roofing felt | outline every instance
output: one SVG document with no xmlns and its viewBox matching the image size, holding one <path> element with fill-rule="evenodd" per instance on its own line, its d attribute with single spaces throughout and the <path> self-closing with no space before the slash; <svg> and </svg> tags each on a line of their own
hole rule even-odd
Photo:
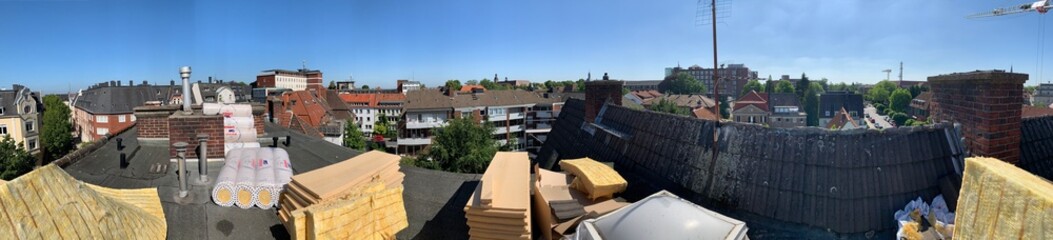
<svg viewBox="0 0 1053 240">
<path fill-rule="evenodd" d="M 211 186 L 193 185 L 197 175 L 196 161 L 187 161 L 187 168 L 190 172 L 190 203 L 183 205 L 176 203 L 173 197 L 178 191 L 175 169 L 176 165 L 169 160 L 167 143 L 140 143 L 136 138 L 138 127 L 134 127 L 114 137 L 123 139 L 124 151 L 117 150 L 115 141 L 110 140 L 97 149 L 64 168 L 71 175 L 81 181 L 106 187 L 122 189 L 156 187 L 165 213 L 170 239 L 285 239 L 289 237 L 284 226 L 280 224 L 274 209 L 266 210 L 255 208 L 246 210 L 232 207 L 220 207 L 210 200 Z M 408 228 L 398 233 L 398 239 L 465 239 L 468 231 L 461 209 L 478 183 L 479 175 L 452 173 L 402 166 L 401 171 L 406 174 L 403 184 L 405 189 L 403 196 L 410 224 Z M 269 123 L 265 123 L 266 131 L 269 136 L 283 137 L 290 136 L 291 140 L 288 146 L 279 143 L 278 147 L 285 149 L 292 158 L 294 173 L 306 172 L 348 159 L 361 153 Z M 220 161 L 213 161 L 208 164 L 210 178 L 214 179 L 224 164 Z M 119 168 L 119 156 L 121 152 L 128 154 L 130 163 L 125 170 Z M 150 172 L 157 164 L 168 168 L 159 173 Z M 261 141 L 261 145 L 268 146 L 273 143 L 269 140 Z"/>
<path fill-rule="evenodd" d="M 793 106 L 800 107 L 801 105 L 799 100 L 795 94 L 791 93 L 768 93 L 768 101 L 769 105 L 773 108 L 777 106 Z"/>
<path fill-rule="evenodd" d="M 713 159 L 713 141 L 717 126 L 715 122 L 667 114 L 633 110 L 608 104 L 598 124 L 583 123 L 585 101 L 570 100 L 566 104 L 536 159 L 544 168 L 553 168 L 557 160 L 585 157 L 614 163 L 615 167 L 630 183 L 624 196 L 633 201 L 663 188 L 698 204 L 720 209 L 726 215 L 747 220 L 753 235 L 793 236 L 804 233 L 826 234 L 814 238 L 832 238 L 825 230 L 838 233 L 890 232 L 896 227 L 892 213 L 914 198 L 920 197 L 929 200 L 941 193 L 940 180 L 955 177 L 961 162 L 961 142 L 947 139 L 958 139 L 953 126 L 945 123 L 921 127 L 903 127 L 881 131 L 860 129 L 845 131 L 830 131 L 818 128 L 768 128 L 751 124 L 721 123 L 719 127 L 718 158 Z"/>
<path fill-rule="evenodd" d="M 1047 179 L 1053 179 L 1053 116 L 1044 116 L 1040 117 L 1024 118 L 1021 123 L 1021 142 L 1020 146 L 1021 152 L 1021 160 L 1018 164 L 1018 166 L 1032 173 Z"/>
<path fill-rule="evenodd" d="M 82 94 L 76 101 L 75 107 L 93 114 L 117 114 L 132 113 L 134 107 L 142 106 L 146 101 L 156 101 L 167 102 L 178 92 L 177 88 L 182 88 L 179 86 L 135 85 L 137 86 L 120 86 L 98 87 L 83 90 Z"/>
</svg>

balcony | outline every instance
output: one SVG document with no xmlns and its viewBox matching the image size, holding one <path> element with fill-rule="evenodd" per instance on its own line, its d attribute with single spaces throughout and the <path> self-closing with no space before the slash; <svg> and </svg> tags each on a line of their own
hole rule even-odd
<svg viewBox="0 0 1053 240">
<path fill-rule="evenodd" d="M 409 129 L 425 129 L 436 128 L 445 126 L 445 121 L 407 121 L 406 124 L 406 128 Z"/>
<path fill-rule="evenodd" d="M 431 139 L 429 138 L 398 138 L 397 140 L 397 144 L 400 145 L 430 145 L 431 143 Z"/>
<path fill-rule="evenodd" d="M 554 117 L 552 112 L 550 111 L 539 111 L 537 112 L 536 113 L 536 117 L 534 117 L 538 119 L 542 119 L 553 118 Z"/>
<path fill-rule="evenodd" d="M 502 134 L 510 132 L 520 132 L 524 130 L 523 125 L 513 125 L 507 128 L 503 126 L 495 126 L 495 128 L 493 134 Z"/>
<path fill-rule="evenodd" d="M 526 115 L 525 113 L 521 112 L 516 112 L 512 113 L 508 113 L 507 115 L 490 115 L 487 120 L 492 122 L 497 121 L 513 120 L 524 119 Z"/>
</svg>

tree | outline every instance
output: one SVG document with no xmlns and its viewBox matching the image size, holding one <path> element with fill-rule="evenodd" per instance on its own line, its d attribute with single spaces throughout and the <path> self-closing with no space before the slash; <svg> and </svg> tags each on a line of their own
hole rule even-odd
<svg viewBox="0 0 1053 240">
<path fill-rule="evenodd" d="M 910 117 L 905 114 L 905 113 L 900 112 L 896 112 L 892 114 L 891 113 L 891 117 L 894 122 L 895 122 L 897 126 L 903 126 Z"/>
<path fill-rule="evenodd" d="M 0 143 L 0 178 L 7 180 L 11 180 L 28 172 L 31 171 L 35 162 L 35 158 L 24 149 L 21 145 L 16 143 L 9 135 L 5 135 Z"/>
<path fill-rule="evenodd" d="M 776 93 L 795 93 L 795 89 L 793 85 L 790 81 L 784 80 L 780 80 L 776 85 L 774 89 L 775 94 Z"/>
<path fill-rule="evenodd" d="M 889 100 L 889 107 L 897 112 L 907 112 L 909 104 L 912 99 L 911 94 L 908 90 L 904 89 L 897 89 L 890 95 Z"/>
<path fill-rule="evenodd" d="M 770 80 L 766 80 L 764 86 L 764 92 L 770 93 L 774 93 L 775 91 L 775 86 L 777 83 L 776 81 Z"/>
<path fill-rule="evenodd" d="M 448 80 L 444 85 L 446 89 L 453 91 L 458 91 L 461 89 L 462 85 L 459 80 Z"/>
<path fill-rule="evenodd" d="M 587 82 L 583 79 L 580 79 L 575 82 L 574 83 L 574 91 L 577 92 L 584 92 L 585 90 L 585 82 Z"/>
<path fill-rule="evenodd" d="M 721 97 L 720 100 L 720 109 L 721 118 L 728 119 L 730 118 L 729 107 L 729 105 L 726 97 Z"/>
<path fill-rule="evenodd" d="M 479 85 L 481 85 L 485 88 L 489 90 L 501 90 L 502 88 L 502 86 L 488 79 L 484 79 L 479 82 Z"/>
<path fill-rule="evenodd" d="M 846 83 L 840 82 L 842 83 L 837 83 L 830 85 L 829 86 L 828 91 L 844 91 L 848 90 L 848 86 Z"/>
<path fill-rule="evenodd" d="M 887 103 L 887 100 L 890 94 L 890 92 L 884 88 L 878 87 L 874 87 L 867 91 L 866 98 L 872 103 Z"/>
<path fill-rule="evenodd" d="M 369 85 L 364 85 L 360 88 L 364 90 L 368 90 L 370 89 Z"/>
<path fill-rule="evenodd" d="M 812 90 L 817 94 L 821 94 L 826 92 L 825 88 L 824 88 L 820 82 L 812 82 L 810 86 L 808 87 Z"/>
<path fill-rule="evenodd" d="M 824 77 L 825 78 L 820 78 L 822 79 L 818 81 L 822 87 L 824 91 L 825 92 L 829 90 L 829 86 L 828 79 Z"/>
<path fill-rule="evenodd" d="M 479 83 L 479 81 L 475 80 L 469 80 L 465 83 L 468 85 L 478 85 Z"/>
<path fill-rule="evenodd" d="M 674 76 L 670 76 L 666 78 L 665 85 L 665 92 L 672 94 L 703 94 L 707 91 L 704 85 L 689 74 L 682 72 Z"/>
<path fill-rule="evenodd" d="M 658 102 L 651 105 L 650 110 L 657 112 L 661 112 L 675 114 L 679 115 L 690 116 L 691 114 L 687 109 L 681 108 L 677 106 L 675 102 L 667 100 L 666 98 L 661 98 Z"/>
<path fill-rule="evenodd" d="M 45 163 L 61 158 L 71 151 L 74 147 L 71 132 L 70 111 L 66 104 L 56 95 L 48 95 L 43 98 L 45 109 L 43 116 L 43 125 L 41 129 L 41 141 L 43 146 L 43 150 Z"/>
<path fill-rule="evenodd" d="M 805 98 L 804 99 L 805 93 L 806 91 L 810 89 L 811 83 L 803 72 L 801 78 L 794 87 L 794 92 L 798 97 L 801 102 L 804 102 Z"/>
<path fill-rule="evenodd" d="M 337 87 L 335 81 L 330 81 L 330 83 L 328 87 L 328 89 L 336 89 Z"/>
<path fill-rule="evenodd" d="M 385 113 L 380 113 L 377 117 L 376 121 L 374 124 L 374 135 L 378 135 L 387 138 L 394 137 L 392 136 L 391 125 Z"/>
<path fill-rule="evenodd" d="M 449 121 L 447 126 L 434 129 L 435 133 L 433 143 L 427 153 L 428 157 L 437 162 L 446 171 L 466 173 L 482 173 L 487 167 L 498 148 L 496 142 L 492 137 L 493 128 L 490 124 L 482 125 L 469 118 L 458 118 Z"/>
<path fill-rule="evenodd" d="M 752 91 L 760 92 L 764 92 L 764 88 L 758 80 L 750 80 L 744 85 L 741 94 L 740 92 L 740 96 L 744 95 Z"/>
<path fill-rule="evenodd" d="M 807 114 L 806 120 L 807 122 L 807 126 L 819 126 L 819 96 L 817 90 L 821 89 L 821 85 L 818 89 L 816 88 L 810 87 L 805 91 L 804 100 L 804 107 Z"/>
<path fill-rule="evenodd" d="M 346 147 L 357 150 L 365 150 L 366 146 L 366 142 L 364 137 L 362 133 L 359 128 L 357 123 L 347 122 L 344 126 L 344 131 L 343 146 Z"/>
</svg>

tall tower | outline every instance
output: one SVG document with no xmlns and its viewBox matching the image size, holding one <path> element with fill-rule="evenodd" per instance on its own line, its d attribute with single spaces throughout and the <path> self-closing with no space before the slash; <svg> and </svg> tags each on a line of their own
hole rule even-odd
<svg viewBox="0 0 1053 240">
<path fill-rule="evenodd" d="M 900 62 L 899 77 L 898 75 L 900 83 L 902 83 L 903 79 L 903 63 L 902 61 Z"/>
</svg>

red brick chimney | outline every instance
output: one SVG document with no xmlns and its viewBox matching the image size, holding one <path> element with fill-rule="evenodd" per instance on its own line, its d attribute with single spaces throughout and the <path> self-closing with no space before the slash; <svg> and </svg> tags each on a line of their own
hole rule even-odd
<svg viewBox="0 0 1053 240">
<path fill-rule="evenodd" d="M 600 80 L 598 81 L 591 81 L 585 82 L 585 113 L 586 121 L 590 123 L 594 122 L 595 118 L 603 106 L 603 104 L 609 101 L 615 105 L 621 105 L 622 95 L 622 91 L 624 82 L 615 80 Z"/>
<path fill-rule="evenodd" d="M 966 140 L 965 144 L 971 155 L 993 157 L 1016 165 L 1020 161 L 1021 119 L 1023 84 L 1028 78 L 1028 74 L 1010 73 L 999 70 L 992 71 L 980 71 L 934 76 L 928 78 L 929 85 L 933 93 L 931 118 L 936 122 L 943 121 L 956 122 L 962 124 L 962 133 Z"/>
</svg>

